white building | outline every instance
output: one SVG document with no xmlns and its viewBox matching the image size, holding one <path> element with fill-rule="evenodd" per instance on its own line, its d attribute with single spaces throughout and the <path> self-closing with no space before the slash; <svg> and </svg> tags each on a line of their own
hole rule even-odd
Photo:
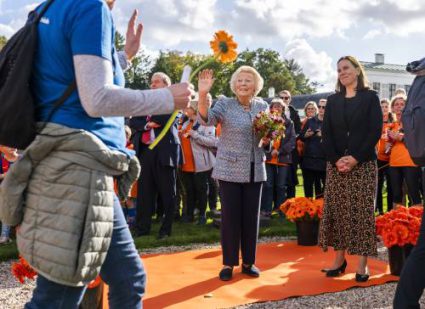
<svg viewBox="0 0 425 309">
<path fill-rule="evenodd" d="M 408 92 L 415 76 L 406 71 L 406 65 L 390 64 L 385 64 L 384 54 L 377 53 L 375 56 L 375 62 L 367 62 L 361 61 L 361 63 L 364 67 L 366 74 L 368 78 L 370 87 L 377 91 L 381 99 L 382 98 L 386 98 L 390 99 L 394 94 L 395 90 L 399 88 L 404 88 Z"/>
</svg>

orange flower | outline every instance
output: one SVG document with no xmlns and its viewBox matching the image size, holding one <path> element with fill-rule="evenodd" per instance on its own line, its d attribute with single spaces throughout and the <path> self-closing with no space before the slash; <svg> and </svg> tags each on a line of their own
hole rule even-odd
<svg viewBox="0 0 425 309">
<path fill-rule="evenodd" d="M 12 265 L 12 274 L 17 278 L 20 283 L 25 283 L 25 278 L 27 278 L 33 280 L 37 273 L 28 263 L 24 258 L 20 256 L 19 258 L 19 262 L 14 262 Z"/>
<path fill-rule="evenodd" d="M 101 276 L 98 276 L 88 284 L 87 288 L 90 289 L 98 287 L 102 281 L 103 280 L 99 277 Z"/>
<path fill-rule="evenodd" d="M 233 40 L 233 36 L 222 30 L 215 32 L 214 41 L 210 41 L 210 46 L 212 49 L 216 58 L 217 58 L 223 63 L 228 63 L 233 61 L 237 58 L 237 54 L 236 49 L 238 45 Z"/>
<path fill-rule="evenodd" d="M 385 236 L 383 238 L 385 246 L 389 248 L 395 245 L 397 245 L 397 234 L 394 232 L 390 232 L 392 233 L 385 234 Z"/>
<path fill-rule="evenodd" d="M 309 220 L 318 220 L 321 216 L 322 204 L 322 202 L 316 202 L 308 198 L 302 197 L 292 198 L 287 200 L 280 206 L 280 210 L 285 214 L 288 220 L 294 222 L 294 221 Z"/>
<path fill-rule="evenodd" d="M 407 244 L 415 245 L 418 239 L 423 211 L 422 207 L 415 206 L 410 208 L 402 207 L 398 207 L 383 215 L 377 217 L 375 221 L 377 234 L 383 238 L 385 246 L 390 247 L 396 245 L 403 246 Z"/>
<path fill-rule="evenodd" d="M 417 206 L 413 206 L 408 209 L 409 213 L 410 214 L 415 217 L 421 218 L 423 214 L 423 207 Z"/>
<path fill-rule="evenodd" d="M 409 230 L 406 226 L 399 224 L 398 224 L 394 226 L 393 231 L 393 232 L 397 234 L 397 236 L 398 242 L 401 246 L 406 244 L 409 237 Z"/>
</svg>

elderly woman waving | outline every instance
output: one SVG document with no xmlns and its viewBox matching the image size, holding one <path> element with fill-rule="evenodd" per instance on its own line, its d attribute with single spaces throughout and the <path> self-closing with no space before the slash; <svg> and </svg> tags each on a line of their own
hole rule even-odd
<svg viewBox="0 0 425 309">
<path fill-rule="evenodd" d="M 211 108 L 207 102 L 206 96 L 213 84 L 213 74 L 211 70 L 205 70 L 200 74 L 198 83 L 199 99 L 198 108 L 200 120 L 209 125 L 222 124 L 222 133 L 218 147 L 216 164 L 214 168 L 212 176 L 219 180 L 220 188 L 222 212 L 221 241 L 224 266 L 219 275 L 220 280 L 226 281 L 232 279 L 233 267 L 239 265 L 239 247 L 242 254 L 242 273 L 258 278 L 260 270 L 255 266 L 256 246 L 258 234 L 259 211 L 262 183 L 266 178 L 264 149 L 258 147 L 259 138 L 254 135 L 253 126 L 253 121 L 257 113 L 265 110 L 269 107 L 266 102 L 256 96 L 263 87 L 263 79 L 254 68 L 247 66 L 242 66 L 233 73 L 230 83 L 231 89 L 237 97 L 221 99 Z M 269 144 L 269 140 L 263 140 L 264 144 Z"/>
</svg>

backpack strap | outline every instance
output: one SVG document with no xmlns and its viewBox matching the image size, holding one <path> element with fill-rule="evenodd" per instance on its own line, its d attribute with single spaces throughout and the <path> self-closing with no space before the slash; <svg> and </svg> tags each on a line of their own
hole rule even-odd
<svg viewBox="0 0 425 309">
<path fill-rule="evenodd" d="M 73 80 L 71 84 L 70 83 L 65 91 L 58 100 L 57 99 L 53 105 L 53 107 L 43 125 L 37 130 L 39 135 L 44 128 L 45 128 L 47 124 L 51 119 L 53 115 L 58 109 L 61 106 L 77 87 L 76 82 L 76 80 Z"/>
<path fill-rule="evenodd" d="M 43 7 L 39 14 L 37 14 L 37 16 L 35 20 L 35 23 L 39 23 L 40 20 L 54 0 L 48 0 Z"/>
<path fill-rule="evenodd" d="M 53 107 L 48 116 L 46 120 L 46 122 L 49 122 L 51 119 L 53 115 L 58 109 L 69 97 L 72 93 L 77 87 L 76 82 L 74 79 L 68 86 L 65 91 L 59 99 L 54 102 Z"/>
</svg>

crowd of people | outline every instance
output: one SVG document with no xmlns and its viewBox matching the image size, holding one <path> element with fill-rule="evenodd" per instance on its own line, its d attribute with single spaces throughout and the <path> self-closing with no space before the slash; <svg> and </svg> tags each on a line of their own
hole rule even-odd
<svg viewBox="0 0 425 309">
<path fill-rule="evenodd" d="M 114 45 L 115 29 L 110 11 L 115 1 L 50 1 L 44 18 L 55 22 L 39 24 L 38 47 L 44 53 L 36 53 L 34 60 L 33 89 L 37 104 L 37 121 L 48 123 L 40 131 L 36 141 L 24 151 L 2 186 L 2 207 L 10 210 L 2 225 L 1 243 L 10 242 L 8 223 L 19 222 L 22 227 L 16 232 L 19 252 L 38 271 L 37 286 L 27 308 L 77 307 L 87 284 L 99 274 L 109 286 L 109 303 L 110 307 L 140 308 L 145 286 L 146 274 L 132 238 L 149 235 L 154 217 L 161 222 L 158 239 L 170 237 L 174 220 L 205 225 L 207 209 L 217 214 L 218 198 L 220 203 L 223 264 L 218 276 L 224 282 L 232 279 L 234 267 L 240 264 L 239 251 L 242 257 L 241 273 L 258 278 L 261 272 L 256 265 L 256 251 L 260 216 L 267 218 L 287 199 L 295 197 L 299 168 L 302 172 L 304 195 L 311 198 L 324 198 L 324 212 L 320 227 L 319 244 L 324 250 L 332 246 L 336 252 L 334 263 L 324 271 L 327 278 L 343 274 L 347 265 L 345 253 L 359 255 L 355 281 L 368 281 L 367 257 L 376 255 L 375 212 L 383 213 L 383 188 L 385 183 L 388 210 L 396 207 L 422 204 L 421 169 L 413 163 L 405 146 L 401 114 L 406 103 L 406 93 L 399 90 L 391 100 L 381 99 L 368 86 L 367 78 L 359 61 L 351 56 L 339 58 L 336 93 L 327 98 L 305 103 L 303 120 L 292 104 L 290 91 L 283 90 L 269 103 L 257 96 L 265 84 L 263 78 L 252 66 L 241 66 L 233 72 L 230 83 L 234 97 L 222 97 L 213 102 L 210 91 L 214 83 L 214 71 L 206 69 L 199 73 L 196 95 L 188 83 L 174 84 L 164 72 L 157 72 L 151 76 L 150 90 L 125 89 L 123 71 L 140 47 L 143 26 L 136 23 L 137 11 L 130 19 L 124 52 L 117 52 Z M 253 119 L 263 110 L 283 117 L 286 133 L 279 139 L 257 136 L 253 129 Z M 74 79 L 78 88 L 51 117 L 50 112 L 58 91 L 66 89 Z M 16 149 L 2 148 L 1 176 L 18 156 Z M 121 207 L 129 207 L 134 198 L 136 211 L 131 234 Z M 156 147 L 150 148 L 175 110 L 182 110 Z M 20 194 L 26 198 L 24 212 L 14 196 Z M 17 177 L 19 172 L 33 177 Z M 67 47 L 56 45 L 62 41 Z"/>
</svg>

